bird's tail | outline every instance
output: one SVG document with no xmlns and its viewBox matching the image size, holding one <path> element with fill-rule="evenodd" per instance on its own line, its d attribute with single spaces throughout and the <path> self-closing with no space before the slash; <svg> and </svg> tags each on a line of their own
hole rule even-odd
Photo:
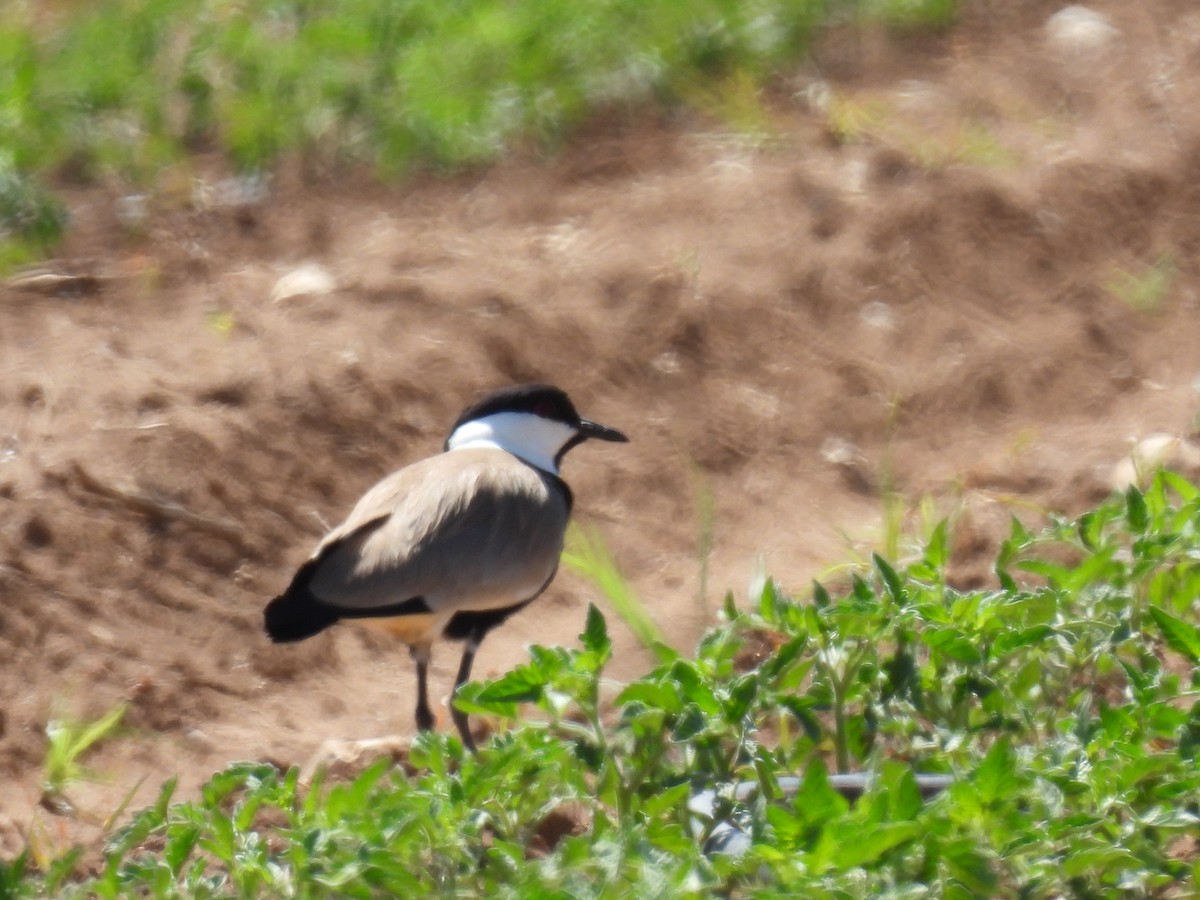
<svg viewBox="0 0 1200 900">
<path fill-rule="evenodd" d="M 336 610 L 318 600 L 310 591 L 308 585 L 311 578 L 314 560 L 302 566 L 285 592 L 271 601 L 264 610 L 264 621 L 265 631 L 272 641 L 278 643 L 299 641 L 315 635 L 338 621 L 340 617 Z"/>
</svg>

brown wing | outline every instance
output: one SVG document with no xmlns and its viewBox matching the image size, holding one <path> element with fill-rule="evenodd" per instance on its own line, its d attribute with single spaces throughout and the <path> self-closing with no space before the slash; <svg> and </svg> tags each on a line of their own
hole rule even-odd
<svg viewBox="0 0 1200 900">
<path fill-rule="evenodd" d="M 346 520 L 319 545 L 309 588 L 318 600 L 333 607 L 361 613 L 420 597 L 432 613 L 447 613 L 465 609 L 485 610 L 508 606 L 533 597 L 554 574 L 562 548 L 569 507 L 561 489 L 547 477 L 504 451 L 482 448 L 449 452 L 404 468 L 380 482 L 365 495 Z"/>
</svg>

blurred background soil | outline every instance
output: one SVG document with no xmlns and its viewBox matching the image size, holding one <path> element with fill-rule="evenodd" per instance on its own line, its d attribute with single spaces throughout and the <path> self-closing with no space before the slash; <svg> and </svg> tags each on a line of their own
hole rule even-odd
<svg viewBox="0 0 1200 900">
<path fill-rule="evenodd" d="M 627 431 L 630 445 L 586 445 L 565 462 L 579 520 L 596 529 L 670 640 L 687 649 L 714 618 L 728 588 L 740 603 L 760 570 L 796 590 L 883 545 L 889 494 L 908 510 L 900 526 L 915 541 L 938 515 L 955 523 L 953 578 L 962 586 L 983 585 L 1012 514 L 1034 525 L 1048 512 L 1078 513 L 1104 497 L 1134 438 L 1193 430 L 1200 396 L 1200 12 L 1192 2 L 1096 3 L 1112 31 L 1064 35 L 1050 20 L 1061 4 L 1032 1 L 972 4 L 957 26 L 937 36 L 833 31 L 815 48 L 811 64 L 776 84 L 744 134 L 690 112 L 602 118 L 552 157 L 530 152 L 483 172 L 385 186 L 351 173 L 284 168 L 263 186 L 230 180 L 214 160 L 201 183 L 155 200 L 140 227 L 130 228 L 117 192 L 68 188 L 73 228 L 53 276 L 0 287 L 0 851 L 14 852 L 28 827 L 66 828 L 37 808 L 47 720 L 60 711 L 87 719 L 127 701 L 126 729 L 88 762 L 103 778 L 72 790 L 80 806 L 107 814 L 145 777 L 136 805 L 174 773 L 187 791 L 234 759 L 301 763 L 324 740 L 411 732 L 414 672 L 403 649 L 349 625 L 297 646 L 272 647 L 261 633 L 261 609 L 367 486 L 396 467 L 437 451 L 458 410 L 492 386 L 546 379 L 569 390 L 584 414 Z M 574 643 L 595 589 L 565 570 L 545 596 L 486 641 L 475 674 L 491 676 L 524 659 L 527 643 Z M 617 650 L 612 677 L 636 676 L 652 662 L 611 615 Z M 435 696 L 445 697 L 459 653 L 445 644 L 435 650 Z"/>
</svg>

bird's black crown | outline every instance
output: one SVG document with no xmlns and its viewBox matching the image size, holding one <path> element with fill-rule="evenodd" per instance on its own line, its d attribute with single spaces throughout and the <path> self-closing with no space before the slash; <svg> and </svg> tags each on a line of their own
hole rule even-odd
<svg viewBox="0 0 1200 900">
<path fill-rule="evenodd" d="M 530 413 L 549 420 L 562 422 L 575 427 L 580 425 L 580 417 L 572 402 L 565 392 L 549 384 L 523 384 L 498 389 L 466 409 L 450 429 L 450 435 L 465 423 L 498 413 L 509 412 Z"/>
</svg>

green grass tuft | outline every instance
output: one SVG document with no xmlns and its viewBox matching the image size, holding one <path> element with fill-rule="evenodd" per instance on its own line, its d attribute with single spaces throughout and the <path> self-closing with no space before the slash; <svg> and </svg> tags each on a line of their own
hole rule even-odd
<svg viewBox="0 0 1200 900">
<path fill-rule="evenodd" d="M 1111 295 L 1136 312 L 1152 313 L 1161 309 L 1169 296 L 1178 276 L 1177 267 L 1173 253 L 1165 252 L 1158 255 L 1154 262 L 1131 269 L 1117 269 L 1109 277 L 1105 286 Z"/>
<path fill-rule="evenodd" d="M 16 7 L 0 17 L 0 132 L 21 171 L 69 163 L 75 174 L 92 175 L 108 170 L 143 178 L 191 148 L 217 146 L 244 168 L 261 168 L 288 152 L 365 160 L 395 173 L 417 166 L 460 166 L 492 160 L 515 143 L 532 139 L 551 146 L 592 111 L 651 100 L 679 100 L 691 92 L 713 97 L 737 119 L 758 118 L 754 91 L 771 71 L 801 56 L 815 28 L 832 17 L 851 15 L 899 22 L 937 24 L 954 10 L 950 0 L 889 0 L 800 3 L 766 0 L 749 5 L 717 0 L 579 3 L 549 0 L 515 4 L 499 0 L 452 4 L 382 0 L 282 0 L 268 4 L 230 4 L 213 0 L 104 0 L 38 16 L 34 7 Z"/>
<path fill-rule="evenodd" d="M 63 204 L 29 175 L 20 173 L 11 163 L 0 154 L 0 273 L 8 271 L 23 263 L 46 254 L 59 242 L 69 217 Z"/>
<path fill-rule="evenodd" d="M 65 791 L 71 784 L 92 776 L 82 764 L 82 758 L 98 744 L 111 738 L 118 728 L 127 708 L 122 702 L 94 721 L 79 720 L 58 714 L 47 723 L 46 732 L 48 740 L 43 767 L 43 800 L 53 802 L 63 800 Z"/>
<path fill-rule="evenodd" d="M 597 532 L 572 523 L 567 536 L 567 545 L 562 557 L 563 564 L 569 569 L 593 583 L 645 648 L 664 658 L 673 658 L 676 654 L 669 644 L 664 633 L 618 568 L 601 536 Z"/>
</svg>

